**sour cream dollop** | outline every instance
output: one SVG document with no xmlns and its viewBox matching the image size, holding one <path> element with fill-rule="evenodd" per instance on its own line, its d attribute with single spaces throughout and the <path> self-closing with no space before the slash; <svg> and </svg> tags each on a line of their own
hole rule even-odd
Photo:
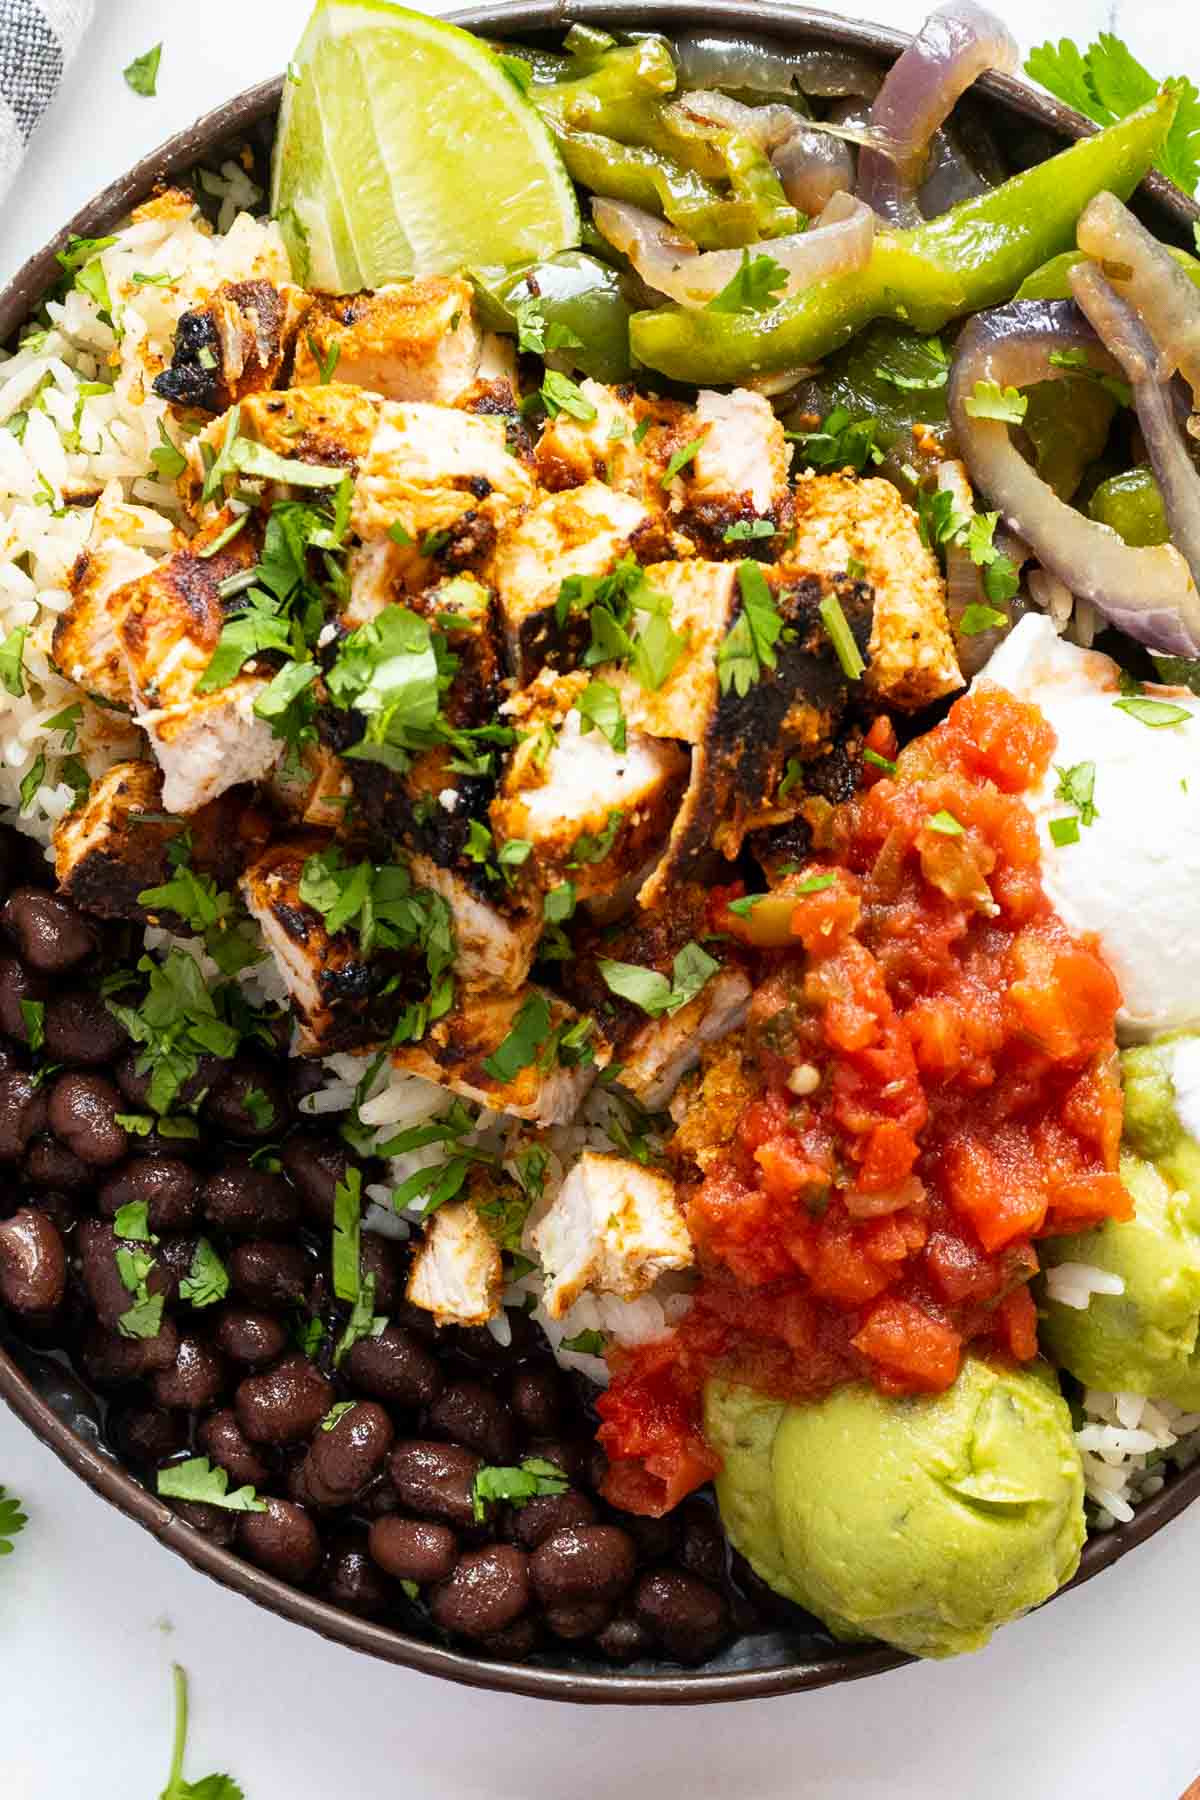
<svg viewBox="0 0 1200 1800">
<path fill-rule="evenodd" d="M 1122 707 L 1117 664 L 1102 654 L 1083 650 L 1060 639 L 1048 617 L 1027 614 L 978 676 L 978 684 L 993 682 L 1040 708 L 1059 740 L 1046 779 L 1023 796 L 1036 818 L 1042 845 L 1044 887 L 1057 912 L 1072 930 L 1095 933 L 1123 994 L 1117 1027 L 1125 1040 L 1143 1039 L 1162 1031 L 1200 1027 L 1200 699 L 1178 689 L 1148 688 L 1146 697 L 1175 704 L 1191 716 L 1179 724 L 1153 725 Z M 1084 825 L 1078 805 L 1059 796 L 1060 773 L 1093 763 L 1095 820 Z M 1049 827 L 1072 816 L 1079 819 L 1077 840 L 1056 844 Z"/>
</svg>

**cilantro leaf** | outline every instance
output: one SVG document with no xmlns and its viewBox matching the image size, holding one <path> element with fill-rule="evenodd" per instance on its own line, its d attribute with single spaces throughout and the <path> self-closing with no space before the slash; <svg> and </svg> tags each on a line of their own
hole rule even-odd
<svg viewBox="0 0 1200 1800">
<path fill-rule="evenodd" d="M 725 528 L 721 538 L 724 543 L 771 538 L 778 535 L 778 528 L 770 519 L 756 518 L 751 520 L 739 520 Z"/>
<path fill-rule="evenodd" d="M 159 446 L 151 450 L 150 459 L 165 480 L 174 481 L 187 469 L 187 458 L 178 448 L 166 432 L 164 421 L 160 418 L 158 422 Z"/>
<path fill-rule="evenodd" d="M 1085 52 L 1067 38 L 1037 46 L 1026 61 L 1025 72 L 1047 90 L 1101 126 L 1110 125 L 1152 99 L 1162 85 L 1113 33 L 1101 33 Z M 1171 80 L 1179 101 L 1177 114 L 1154 165 L 1187 193 L 1193 194 L 1200 179 L 1200 95 L 1191 81 L 1182 76 Z"/>
<path fill-rule="evenodd" d="M 761 567 L 757 562 L 747 559 L 739 563 L 738 578 L 742 604 L 741 612 L 722 644 L 718 656 L 718 669 L 721 692 L 728 693 L 731 687 L 739 697 L 745 697 L 752 685 L 760 679 L 765 669 L 777 667 L 775 646 L 783 630 L 783 623 Z"/>
<path fill-rule="evenodd" d="M 148 977 L 148 991 L 139 1009 L 107 997 L 106 1004 L 137 1043 L 143 1046 L 136 1065 L 138 1073 L 151 1075 L 148 1097 L 149 1106 L 157 1115 L 168 1112 L 181 1086 L 197 1073 L 200 1055 L 208 1053 L 227 1058 L 234 1054 L 241 1039 L 241 1031 L 218 1013 L 216 1001 L 192 955 L 173 947 L 161 963 L 143 955 L 137 969 Z"/>
<path fill-rule="evenodd" d="M 43 1048 L 45 1040 L 45 1002 L 20 999 L 19 1008 L 25 1027 L 27 1042 L 31 1053 L 36 1054 Z"/>
<path fill-rule="evenodd" d="M 21 1503 L 15 1496 L 8 1494 L 4 1487 L 0 1485 L 0 1556 L 10 1555 L 13 1550 L 13 1540 L 28 1522 L 28 1517 L 22 1509 Z"/>
<path fill-rule="evenodd" d="M 673 959 L 672 981 L 658 971 L 623 962 L 601 958 L 597 964 L 600 974 L 611 992 L 637 1006 L 651 1018 L 677 1012 L 697 996 L 720 967 L 719 963 L 694 942 L 688 942 Z"/>
<path fill-rule="evenodd" d="M 484 1062 L 483 1067 L 492 1079 L 503 1085 L 511 1083 L 522 1070 L 534 1064 L 552 1029 L 552 1021 L 548 1001 L 542 993 L 536 992 L 523 1003 L 504 1039 Z"/>
<path fill-rule="evenodd" d="M 875 418 L 853 419 L 847 407 L 837 406 L 825 417 L 817 431 L 784 434 L 801 447 L 802 460 L 814 468 L 850 469 L 861 473 L 868 461 L 877 464 L 884 462 L 884 454 L 875 441 L 877 422 Z"/>
<path fill-rule="evenodd" d="M 539 393 L 541 401 L 549 417 L 554 418 L 562 411 L 583 423 L 590 423 L 598 417 L 596 407 L 585 396 L 578 385 L 566 375 L 554 370 L 546 370 Z"/>
<path fill-rule="evenodd" d="M 575 913 L 577 899 L 574 884 L 568 880 L 547 891 L 543 899 L 543 918 L 549 923 L 560 924 L 570 919 Z"/>
<path fill-rule="evenodd" d="M 1193 714 L 1186 708 L 1174 704 L 1143 697 L 1125 697 L 1113 702 L 1115 708 L 1123 711 L 1150 728 L 1161 728 L 1182 725 L 1193 718 Z"/>
<path fill-rule="evenodd" d="M 959 619 L 957 628 L 960 635 L 968 637 L 976 635 L 988 630 L 1000 628 L 1009 623 L 1009 615 L 991 606 L 978 603 L 970 603 L 964 609 Z"/>
<path fill-rule="evenodd" d="M 659 484 L 666 490 L 674 480 L 694 459 L 703 445 L 707 434 L 703 434 L 672 453 Z"/>
<path fill-rule="evenodd" d="M 344 1180 L 338 1182 L 335 1188 L 332 1251 L 332 1269 L 335 1295 L 340 1299 L 351 1302 L 358 1298 L 360 1283 L 360 1258 L 362 1179 L 360 1170 L 350 1167 Z"/>
<path fill-rule="evenodd" d="M 196 684 L 196 693 L 201 695 L 227 687 L 250 658 L 264 650 L 288 651 L 292 644 L 291 624 L 265 592 L 252 590 L 246 610 L 226 620 L 210 661 Z"/>
<path fill-rule="evenodd" d="M 163 46 L 161 42 L 147 52 L 135 58 L 123 71 L 124 79 L 132 91 L 142 97 L 156 97 L 156 84 Z"/>
<path fill-rule="evenodd" d="M 553 1495 L 563 1493 L 569 1484 L 566 1475 L 557 1465 L 539 1456 L 523 1459 L 521 1466 L 485 1466 L 476 1473 L 473 1489 L 473 1510 L 477 1523 L 486 1520 L 488 1503 L 502 1501 L 519 1506 L 538 1495 Z"/>
<path fill-rule="evenodd" d="M 774 306 L 788 283 L 788 272 L 768 254 L 750 255 L 749 249 L 743 249 L 740 264 L 732 278 L 707 304 L 705 310 L 720 313 L 764 312 Z"/>
<path fill-rule="evenodd" d="M 228 1472 L 223 1468 L 211 1464 L 207 1456 L 199 1456 L 159 1469 L 156 1489 L 160 1496 L 216 1506 L 224 1510 L 246 1512 L 262 1512 L 266 1510 L 266 1503 L 259 1499 L 253 1487 L 249 1484 L 230 1492 Z"/>
<path fill-rule="evenodd" d="M 1012 386 L 1002 388 L 995 380 L 985 379 L 975 381 L 973 392 L 964 402 L 964 409 L 971 417 L 987 419 L 1009 424 L 1020 424 L 1024 419 L 1028 405 L 1028 397 Z"/>
<path fill-rule="evenodd" d="M 594 1329 L 585 1329 L 570 1338 L 564 1338 L 561 1343 L 561 1348 L 573 1353 L 597 1356 L 604 1356 L 607 1340 L 603 1333 Z"/>
<path fill-rule="evenodd" d="M 610 853 L 624 821 L 623 809 L 615 808 L 609 811 L 605 825 L 599 833 L 581 833 L 576 839 L 566 866 L 571 868 L 603 862 Z"/>
<path fill-rule="evenodd" d="M 593 679 L 580 695 L 576 703 L 581 721 L 581 732 L 586 733 L 594 727 L 599 730 L 614 750 L 621 752 L 626 749 L 627 739 L 626 722 L 618 692 L 607 683 Z"/>
<path fill-rule="evenodd" d="M 196 1245 L 188 1272 L 180 1283 L 179 1296 L 198 1309 L 217 1303 L 225 1298 L 229 1289 L 229 1275 L 224 1263 L 208 1239 L 201 1236 Z"/>
<path fill-rule="evenodd" d="M 848 680 L 853 681 L 860 679 L 865 669 L 865 662 L 846 618 L 838 596 L 832 593 L 823 598 L 818 607 L 818 612 L 825 630 L 830 639 L 842 669 Z"/>
<path fill-rule="evenodd" d="M 24 645 L 28 632 L 28 626 L 16 626 L 0 644 L 0 680 L 9 694 L 15 697 L 23 697 L 25 693 L 23 658 Z"/>
</svg>

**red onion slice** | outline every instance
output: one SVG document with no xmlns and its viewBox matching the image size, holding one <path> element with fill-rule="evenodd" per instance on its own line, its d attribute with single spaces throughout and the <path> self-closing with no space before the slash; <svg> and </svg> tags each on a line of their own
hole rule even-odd
<svg viewBox="0 0 1200 1800">
<path fill-rule="evenodd" d="M 855 176 L 854 157 L 849 145 L 824 130 L 813 129 L 791 107 L 779 101 L 752 107 L 725 94 L 706 90 L 686 93 L 675 105 L 690 118 L 740 132 L 769 155 L 789 202 L 810 218 L 820 213 L 835 193 L 852 189 Z"/>
<path fill-rule="evenodd" d="M 739 269 L 745 253 L 739 248 L 698 253 L 694 244 L 654 216 L 626 203 L 597 198 L 592 201 L 594 223 L 603 236 L 628 258 L 646 285 L 687 307 L 700 308 L 727 286 Z M 813 228 L 769 241 L 755 253 L 767 254 L 788 272 L 787 295 L 826 278 L 864 268 L 870 257 L 876 218 L 864 204 L 841 192 L 831 198 Z"/>
<path fill-rule="evenodd" d="M 1095 366 L 1113 374 L 1121 369 L 1071 302 L 1025 301 L 975 315 L 964 329 L 956 347 L 948 393 L 950 421 L 974 486 L 1028 544 L 1043 568 L 1059 578 L 1074 594 L 1091 602 L 1110 622 L 1161 654 L 1200 656 L 1200 596 L 1185 557 L 1172 545 L 1131 548 L 1108 528 L 1089 519 L 1059 499 L 1013 445 L 1006 424 L 968 414 L 965 404 L 981 380 L 1020 388 L 1070 372 L 1050 362 L 1051 352 L 1084 349 Z"/>
<path fill-rule="evenodd" d="M 1014 71 L 1020 63 L 1017 45 L 1001 20 L 970 0 L 951 0 L 928 17 L 920 32 L 891 68 L 871 109 L 871 122 L 896 148 L 892 159 L 872 149 L 865 149 L 859 159 L 858 194 L 890 225 L 909 226 L 922 222 L 915 196 L 922 178 L 930 142 L 966 89 L 987 70 Z"/>
<path fill-rule="evenodd" d="M 1097 194 L 1080 215 L 1077 231 L 1078 247 L 1104 266 L 1104 273 L 1118 295 L 1132 304 L 1143 319 L 1162 358 L 1164 374 L 1179 369 L 1200 405 L 1200 292 L 1165 248 L 1113 193 Z"/>
<path fill-rule="evenodd" d="M 1094 264 L 1083 263 L 1070 270 L 1070 281 L 1077 303 L 1109 351 L 1117 358 L 1130 382 L 1141 431 L 1164 502 L 1171 541 L 1187 561 L 1194 579 L 1200 579 L 1200 476 L 1195 469 L 1176 418 L 1169 379 L 1160 379 L 1161 358 L 1147 327 Z"/>
<path fill-rule="evenodd" d="M 673 44 L 680 89 L 720 87 L 727 90 L 765 95 L 785 95 L 800 92 L 817 98 L 854 94 L 872 97 L 879 91 L 881 76 L 876 61 L 852 51 L 795 46 L 738 32 L 705 31 L 682 34 Z"/>
</svg>

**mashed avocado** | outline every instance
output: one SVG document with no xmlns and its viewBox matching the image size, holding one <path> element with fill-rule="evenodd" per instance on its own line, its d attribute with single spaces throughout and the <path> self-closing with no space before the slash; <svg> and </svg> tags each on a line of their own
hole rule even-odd
<svg viewBox="0 0 1200 1800">
<path fill-rule="evenodd" d="M 952 1389 L 937 1395 L 895 1399 L 860 1384 L 841 1388 L 819 1403 L 787 1405 L 765 1399 L 747 1388 L 714 1380 L 706 1390 L 705 1433 L 725 1461 L 716 1485 L 723 1520 L 732 1542 L 771 1587 L 817 1615 L 840 1637 L 874 1636 L 918 1655 L 942 1657 L 982 1647 L 996 1627 L 1050 1597 L 1076 1570 L 1085 1533 L 1082 1474 L 1067 1408 L 1048 1368 L 1019 1372 L 969 1357 Z"/>
<path fill-rule="evenodd" d="M 1040 1246 L 1044 1267 L 1080 1262 L 1120 1276 L 1125 1288 L 1119 1295 L 1093 1293 L 1085 1309 L 1057 1301 L 1043 1282 L 1039 1295 L 1040 1341 L 1054 1360 L 1087 1386 L 1164 1398 L 1190 1411 L 1200 1404 L 1200 1146 L 1180 1125 L 1170 1069 L 1176 1046 L 1185 1040 L 1178 1034 L 1124 1053 L 1122 1063 L 1126 1105 L 1122 1178 L 1135 1199 L 1135 1218 L 1067 1237 L 1055 1238 Z"/>
</svg>

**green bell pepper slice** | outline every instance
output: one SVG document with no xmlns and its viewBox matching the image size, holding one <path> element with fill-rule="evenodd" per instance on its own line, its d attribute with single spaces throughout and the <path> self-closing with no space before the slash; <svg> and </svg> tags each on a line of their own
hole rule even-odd
<svg viewBox="0 0 1200 1800">
<path fill-rule="evenodd" d="M 1032 299 L 1057 300 L 1070 299 L 1072 295 L 1069 279 L 1071 269 L 1079 263 L 1088 260 L 1079 250 L 1065 252 L 1044 264 L 1024 281 L 1014 297 L 1019 300 Z M 1166 246 L 1170 255 L 1177 261 L 1192 281 L 1200 288 L 1200 260 L 1178 247 Z"/>
<path fill-rule="evenodd" d="M 1158 545 L 1168 541 L 1169 532 L 1163 498 L 1151 468 L 1142 465 L 1113 476 L 1096 487 L 1087 508 L 1092 518 L 1116 531 L 1127 544 L 1139 547 Z"/>
<path fill-rule="evenodd" d="M 619 270 L 580 250 L 567 250 L 546 261 L 505 271 L 472 271 L 485 327 L 510 334 L 516 332 L 518 305 L 536 298 L 537 309 L 548 323 L 566 326 L 581 342 L 559 348 L 553 354 L 583 374 L 610 385 L 627 380 L 632 372 L 628 328 L 632 309 L 622 293 Z"/>
<path fill-rule="evenodd" d="M 679 381 L 697 384 L 735 384 L 752 376 L 820 361 L 875 318 L 892 318 L 930 334 L 954 318 L 1008 301 L 1034 270 L 1071 246 L 1080 213 L 1094 194 L 1108 189 L 1127 199 L 1152 164 L 1178 111 L 1178 97 L 1168 84 L 1154 100 L 1117 123 L 914 230 L 877 233 L 869 264 L 861 271 L 820 282 L 763 313 L 730 314 L 668 306 L 635 314 L 630 326 L 634 356 L 646 366 Z"/>
</svg>

